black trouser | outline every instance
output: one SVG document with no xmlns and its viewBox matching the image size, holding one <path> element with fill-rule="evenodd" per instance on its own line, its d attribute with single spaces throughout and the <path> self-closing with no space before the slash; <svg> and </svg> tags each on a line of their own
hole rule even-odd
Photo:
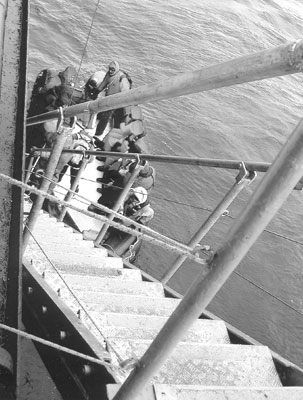
<svg viewBox="0 0 303 400">
<path fill-rule="evenodd" d="M 123 120 L 124 119 L 124 115 L 123 108 L 122 108 L 115 110 L 111 110 L 99 113 L 97 116 L 97 118 L 99 121 L 97 126 L 96 129 L 95 135 L 98 136 L 102 135 L 108 123 L 112 118 L 113 120 L 113 127 L 115 128 L 119 128 L 120 124 Z"/>
</svg>

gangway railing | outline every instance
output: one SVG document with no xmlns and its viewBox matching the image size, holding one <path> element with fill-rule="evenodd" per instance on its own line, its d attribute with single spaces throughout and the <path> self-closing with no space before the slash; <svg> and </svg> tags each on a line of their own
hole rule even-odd
<svg viewBox="0 0 303 400">
<path fill-rule="evenodd" d="M 203 224 L 193 237 L 188 244 L 188 246 L 194 249 L 202 240 L 227 209 L 228 207 L 234 200 L 243 189 L 254 180 L 256 176 L 256 172 L 248 172 L 243 162 L 240 167 L 240 171 L 236 178 L 236 181 L 232 187 L 205 221 Z M 167 283 L 179 269 L 186 260 L 186 255 L 180 255 L 171 267 L 165 274 L 161 279 L 161 284 L 166 285 Z"/>
<path fill-rule="evenodd" d="M 207 275 L 201 273 L 194 282 L 180 303 L 143 356 L 138 362 L 136 367 L 121 387 L 113 400 L 134 400 L 160 368 L 183 336 L 185 332 L 203 312 L 205 308 L 223 285 L 271 220 L 303 175 L 303 120 L 301 120 L 276 159 L 270 167 L 252 197 L 249 203 L 228 234 L 224 243 L 208 261 L 209 271 Z M 281 45 L 269 50 L 264 51 L 192 72 L 181 74 L 171 78 L 122 93 L 69 107 L 63 110 L 63 117 L 66 118 L 85 113 L 93 113 L 180 96 L 257 80 L 301 72 L 303 64 L 303 40 Z M 55 110 L 41 116 L 28 118 L 27 124 L 32 125 L 52 119 L 58 118 L 59 111 Z"/>
</svg>

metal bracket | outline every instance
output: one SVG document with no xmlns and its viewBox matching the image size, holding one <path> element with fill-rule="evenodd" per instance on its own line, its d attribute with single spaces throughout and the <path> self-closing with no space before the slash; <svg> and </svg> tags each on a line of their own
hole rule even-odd
<svg viewBox="0 0 303 400">
<path fill-rule="evenodd" d="M 257 174 L 255 171 L 251 171 L 247 170 L 245 165 L 243 161 L 241 161 L 240 164 L 239 168 L 239 172 L 235 179 L 238 184 L 242 183 L 245 179 L 246 180 L 250 181 L 250 183 L 256 178 Z"/>
</svg>

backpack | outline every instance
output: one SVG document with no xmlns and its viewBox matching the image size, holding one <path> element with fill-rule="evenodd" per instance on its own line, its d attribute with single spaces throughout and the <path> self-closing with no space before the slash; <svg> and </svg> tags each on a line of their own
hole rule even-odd
<svg viewBox="0 0 303 400">
<path fill-rule="evenodd" d="M 124 77 L 126 77 L 129 83 L 130 87 L 131 90 L 132 88 L 133 82 L 131 76 L 126 72 L 121 70 L 121 73 L 122 71 L 123 75 L 122 74 L 119 80 L 120 83 Z"/>
</svg>

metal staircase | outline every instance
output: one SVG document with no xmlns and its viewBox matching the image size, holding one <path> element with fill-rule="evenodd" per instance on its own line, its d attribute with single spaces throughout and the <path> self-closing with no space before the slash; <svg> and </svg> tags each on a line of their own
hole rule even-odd
<svg viewBox="0 0 303 400">
<path fill-rule="evenodd" d="M 31 238 L 24 255 L 24 264 L 29 270 L 34 269 L 33 275 L 43 277 L 44 286 L 53 298 L 57 298 L 57 306 L 62 309 L 88 346 L 93 349 L 95 356 L 108 361 L 107 373 L 100 379 L 92 363 L 85 363 L 86 368 L 70 370 L 75 382 L 81 387 L 83 398 L 94 399 L 113 398 L 122 384 L 180 301 L 179 299 L 166 297 L 161 283 L 144 281 L 139 270 L 132 270 L 123 267 L 122 258 L 108 257 L 105 248 L 95 248 L 92 242 L 83 240 L 82 234 L 73 231 L 45 213 L 41 212 L 32 234 L 35 239 Z M 246 398 L 252 400 L 266 399 L 273 400 L 298 400 L 303 398 L 303 387 L 283 387 L 269 349 L 265 346 L 237 345 L 230 343 L 228 332 L 223 321 L 203 319 L 198 319 L 176 347 L 174 352 L 137 399 L 144 400 L 218 400 L 238 400 Z M 106 395 L 92 390 L 87 377 L 95 374 L 100 386 L 106 388 Z M 59 333 L 47 337 L 53 341 L 60 336 L 62 345 L 69 347 L 67 337 L 72 335 L 58 326 Z M 28 304 L 34 289 L 25 282 L 24 295 Z M 46 311 L 41 303 L 37 308 Z M 33 302 L 32 307 L 37 306 L 37 298 Z"/>
</svg>

